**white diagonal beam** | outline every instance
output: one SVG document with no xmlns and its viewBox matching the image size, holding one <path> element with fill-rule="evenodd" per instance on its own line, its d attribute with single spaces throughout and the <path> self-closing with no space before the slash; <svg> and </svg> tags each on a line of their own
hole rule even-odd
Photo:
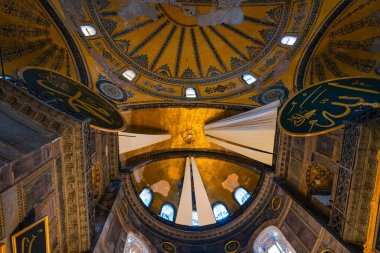
<svg viewBox="0 0 380 253">
<path fill-rule="evenodd" d="M 211 224 L 216 223 L 208 196 L 203 183 L 198 169 L 195 161 L 194 157 L 191 157 L 191 161 L 192 167 L 193 177 L 195 196 L 198 218 L 199 225 L 202 226 Z"/>
<path fill-rule="evenodd" d="M 179 224 L 191 226 L 192 226 L 192 202 L 191 183 L 190 162 L 190 160 L 188 156 L 186 159 L 185 172 L 182 189 L 179 205 L 175 223 Z"/>
</svg>

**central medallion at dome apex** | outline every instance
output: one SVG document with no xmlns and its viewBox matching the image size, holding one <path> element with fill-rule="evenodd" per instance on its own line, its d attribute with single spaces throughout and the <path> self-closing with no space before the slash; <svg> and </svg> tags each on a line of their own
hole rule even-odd
<svg viewBox="0 0 380 253">
<path fill-rule="evenodd" d="M 118 11 L 123 8 L 123 3 L 116 1 L 99 1 L 87 0 L 89 10 L 105 42 L 112 52 L 125 63 L 126 67 L 131 67 L 139 73 L 153 80 L 169 84 L 199 85 L 213 83 L 233 78 L 245 72 L 259 72 L 253 68 L 277 46 L 287 27 L 293 23 L 292 9 L 297 9 L 292 5 L 292 1 L 246 1 L 240 7 L 244 14 L 244 22 L 240 25 L 223 24 L 212 26 L 197 26 L 195 17 L 183 13 L 181 8 L 166 4 L 156 4 L 158 17 L 156 21 L 144 17 L 140 17 L 131 21 L 125 20 L 118 15 Z M 200 4 L 195 6 L 198 14 L 205 14 L 212 10 L 212 5 Z M 298 33 L 307 19 L 307 13 L 299 13 L 298 26 L 292 30 Z M 103 56 L 111 53 L 104 49 Z M 276 62 L 268 62 L 268 66 L 275 65 Z M 311 7 L 309 3 L 305 3 L 307 9 Z"/>
</svg>

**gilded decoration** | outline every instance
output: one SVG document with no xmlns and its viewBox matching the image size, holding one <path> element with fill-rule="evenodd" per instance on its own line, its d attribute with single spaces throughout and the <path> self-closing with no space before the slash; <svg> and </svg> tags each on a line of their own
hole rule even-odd
<svg viewBox="0 0 380 253">
<path fill-rule="evenodd" d="M 170 203 L 178 210 L 185 170 L 185 165 L 186 159 L 184 158 L 174 158 L 161 160 L 146 164 L 134 169 L 131 176 L 135 191 L 138 195 L 145 187 L 151 188 L 153 195 L 153 200 L 149 208 L 154 213 L 159 214 L 161 206 L 165 203 Z M 233 215 L 240 207 L 234 198 L 233 191 L 226 189 L 223 184 L 229 176 L 233 174 L 237 175 L 237 185 L 242 187 L 248 191 L 253 196 L 258 186 L 261 173 L 259 171 L 230 162 L 213 158 L 200 157 L 195 158 L 204 186 L 205 185 L 208 197 L 211 204 L 222 201 Z M 162 188 L 156 189 L 155 184 L 163 180 L 168 182 L 168 192 L 164 195 Z"/>
<path fill-rule="evenodd" d="M 43 253 L 50 253 L 49 232 L 49 222 L 47 216 L 40 220 L 12 235 L 12 253 L 22 253 L 27 252 L 32 253 L 36 252 Z"/>
<path fill-rule="evenodd" d="M 3 56 L 4 56 L 5 69 L 10 76 L 17 77 L 17 70 L 26 65 L 39 66 L 51 69 L 69 77 L 76 78 L 79 74 L 76 65 L 76 60 L 71 51 L 76 48 L 68 49 L 66 39 L 49 15 L 45 9 L 41 7 L 39 1 L 25 0 L 26 1 L 4 0 L 0 0 L 0 20 L 2 20 L 0 27 L 0 38 Z M 60 29 L 65 29 L 61 25 Z"/>
<path fill-rule="evenodd" d="M 222 118 L 226 118 L 240 113 L 239 111 L 207 108 L 160 108 L 156 109 L 148 109 L 134 110 L 123 113 L 126 122 L 128 122 L 126 132 L 137 133 L 143 132 L 146 133 L 169 133 L 173 138 L 144 148 L 142 148 L 126 153 L 120 155 L 121 163 L 134 156 L 148 152 L 169 149 L 169 148 L 210 149 L 225 150 L 221 147 L 208 141 L 204 133 L 204 127 L 205 123 L 215 121 Z"/>
<path fill-rule="evenodd" d="M 246 84 L 240 76 L 245 73 L 250 72 L 260 78 L 260 82 L 269 81 L 273 75 L 273 70 L 292 59 L 304 41 L 310 30 L 304 27 L 310 27 L 315 22 L 317 11 L 321 4 L 319 0 L 309 1 L 266 1 L 265 4 L 254 1 L 246 1 L 240 7 L 244 14 L 244 19 L 242 25 L 234 25 L 226 23 L 215 25 L 198 26 L 195 17 L 183 12 L 183 8 L 164 3 L 155 5 L 157 12 L 157 20 L 151 19 L 141 16 L 131 20 L 124 19 L 119 12 L 124 8 L 125 3 L 114 1 L 101 1 L 85 0 L 86 12 L 81 15 L 88 15 L 100 35 L 86 40 L 90 55 L 96 54 L 96 62 L 102 66 L 108 65 L 104 70 L 110 78 L 121 86 L 128 87 L 120 82 L 120 78 L 123 69 L 131 68 L 140 74 L 137 79 L 133 80 L 134 88 L 147 95 L 163 98 L 179 100 L 186 100 L 182 92 L 183 87 L 198 86 L 199 95 L 195 100 L 206 100 L 240 95 L 253 87 Z M 203 2 L 199 4 L 185 3 L 197 13 L 208 13 L 213 7 L 212 3 Z M 279 42 L 285 34 L 296 34 L 299 42 L 293 47 L 286 47 Z M 135 103 L 136 99 L 145 99 L 135 97 L 130 102 Z M 78 12 L 71 9 L 72 13 Z"/>
<path fill-rule="evenodd" d="M 354 1 L 347 7 L 346 11 L 337 13 L 338 16 L 331 26 L 321 27 L 327 31 L 322 31 L 314 38 L 300 64 L 300 70 L 298 76 L 298 89 L 309 86 L 322 81 L 342 77 L 350 76 L 373 77 L 379 77 L 380 74 L 379 69 L 380 54 L 379 39 L 380 33 L 379 29 L 374 29 L 379 26 L 380 14 L 380 1 L 371 0 L 369 1 Z"/>
</svg>

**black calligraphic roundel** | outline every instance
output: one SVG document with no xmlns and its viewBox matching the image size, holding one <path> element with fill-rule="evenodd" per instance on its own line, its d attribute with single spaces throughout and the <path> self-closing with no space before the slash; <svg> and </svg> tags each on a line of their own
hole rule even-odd
<svg viewBox="0 0 380 253">
<path fill-rule="evenodd" d="M 299 92 L 286 103 L 281 110 L 278 117 L 278 122 L 281 129 L 288 134 L 296 136 L 308 136 L 321 134 L 341 128 L 346 122 L 370 110 L 379 106 L 380 100 L 380 79 L 356 77 L 358 78 L 343 78 L 326 81 L 314 85 Z"/>
<path fill-rule="evenodd" d="M 25 67 L 19 71 L 20 78 L 23 79 L 26 84 L 28 91 L 51 106 L 79 120 L 91 119 L 90 123 L 92 127 L 102 130 L 109 131 L 120 131 L 125 129 L 125 122 L 123 117 L 115 107 L 113 106 L 102 97 L 95 93 L 90 89 L 76 81 L 73 80 L 56 72 L 36 67 Z"/>
</svg>

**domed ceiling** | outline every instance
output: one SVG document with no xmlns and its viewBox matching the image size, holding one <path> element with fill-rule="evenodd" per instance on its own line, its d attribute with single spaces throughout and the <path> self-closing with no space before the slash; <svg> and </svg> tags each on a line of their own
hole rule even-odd
<svg viewBox="0 0 380 253">
<path fill-rule="evenodd" d="M 257 94 L 257 88 L 267 84 L 281 73 L 281 69 L 286 68 L 301 47 L 317 17 L 317 11 L 321 4 L 319 0 L 294 2 L 289 0 L 275 1 L 245 1 L 239 6 L 244 16 L 241 24 L 232 24 L 225 22 L 215 25 L 198 25 L 196 16 L 189 14 L 189 9 L 198 15 L 207 14 L 215 10 L 215 5 L 210 1 L 176 1 L 177 6 L 162 3 L 154 5 L 158 20 L 141 15 L 131 20 L 124 17 L 122 13 L 128 2 L 116 1 L 100 1 L 86 0 L 85 2 L 90 24 L 94 25 L 98 33 L 95 37 L 87 38 L 85 43 L 91 54 L 98 54 L 98 63 L 105 67 L 103 73 L 119 86 L 137 90 L 136 95 L 123 104 L 132 105 L 145 98 L 137 96 L 152 96 L 150 102 L 168 102 L 183 101 L 190 102 L 232 98 L 250 92 Z M 270 84 L 275 86 L 273 91 L 263 99 L 258 99 L 264 104 L 286 95 L 293 84 L 276 81 Z M 125 69 L 133 69 L 137 74 L 137 78 L 131 83 L 121 77 Z M 280 42 L 285 35 L 297 36 L 297 43 L 291 47 Z M 192 87 L 196 89 L 197 97 L 192 99 L 185 98 L 185 87 Z M 252 74 L 259 80 L 252 84 L 248 84 L 242 79 L 242 75 L 248 73 Z M 256 99 L 247 98 L 242 104 L 258 105 L 261 103 Z M 271 87 L 266 87 L 262 92 L 267 91 Z"/>
<path fill-rule="evenodd" d="M 245 205 L 240 206 L 234 197 L 234 191 L 239 187 L 243 187 L 252 196 L 256 195 L 256 190 L 259 184 L 261 171 L 239 165 L 232 162 L 206 157 L 196 157 L 195 160 L 209 199 L 210 204 L 223 203 L 227 208 L 231 217 Z M 141 166 L 132 170 L 131 177 L 136 193 L 139 194 L 145 189 L 150 189 L 153 194 L 153 199 L 149 206 L 150 211 L 158 215 L 160 214 L 161 209 L 164 204 L 170 204 L 174 206 L 175 211 L 178 211 L 178 207 L 180 201 L 185 171 L 185 163 L 186 159 L 184 158 L 174 158 L 155 161 Z M 252 199 L 246 203 L 252 202 Z"/>
</svg>

